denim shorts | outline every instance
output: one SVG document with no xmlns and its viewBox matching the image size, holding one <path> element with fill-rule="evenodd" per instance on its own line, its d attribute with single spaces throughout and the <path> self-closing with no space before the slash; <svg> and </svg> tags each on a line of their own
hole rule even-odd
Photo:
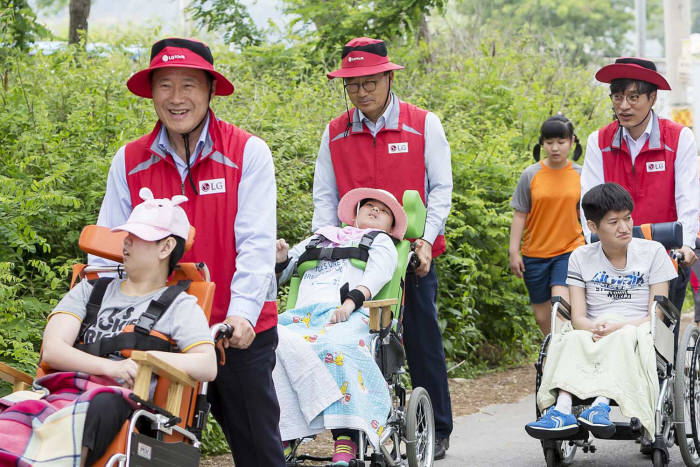
<svg viewBox="0 0 700 467">
<path fill-rule="evenodd" d="M 567 286 L 566 282 L 570 252 L 550 258 L 536 258 L 523 256 L 523 261 L 525 268 L 523 275 L 525 283 L 530 297 L 531 303 L 537 304 L 549 301 L 551 297 L 551 287 L 557 285 Z"/>
</svg>

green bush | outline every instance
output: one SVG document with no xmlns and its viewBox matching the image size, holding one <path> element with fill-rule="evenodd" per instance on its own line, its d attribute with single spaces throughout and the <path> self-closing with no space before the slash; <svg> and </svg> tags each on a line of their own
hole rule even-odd
<svg viewBox="0 0 700 467">
<path fill-rule="evenodd" d="M 498 52 L 488 45 L 471 50 L 440 50 L 425 46 L 392 46 L 392 60 L 407 66 L 396 74 L 395 89 L 400 98 L 432 110 L 442 119 L 452 150 L 454 185 L 453 206 L 447 229 L 448 252 L 437 260 L 440 281 L 439 314 L 449 364 L 466 361 L 459 371 L 470 375 L 489 366 L 512 364 L 530 356 L 539 339 L 522 282 L 513 278 L 508 271 L 508 229 L 512 212 L 508 204 L 519 173 L 532 161 L 530 152 L 542 120 L 561 109 L 574 123 L 581 138 L 607 120 L 602 90 L 591 86 L 592 70 L 568 66 L 540 53 L 523 37 Z M 130 95 L 124 84 L 133 72 L 147 66 L 147 55 L 134 62 L 117 47 L 103 56 L 91 56 L 71 47 L 49 56 L 12 54 L 6 66 L 6 84 L 0 90 L 0 360 L 31 372 L 35 366 L 46 316 L 68 287 L 71 264 L 86 259 L 76 246 L 80 228 L 96 220 L 111 159 L 121 145 L 150 130 L 157 119 L 149 101 Z M 324 125 L 345 109 L 341 83 L 327 80 L 324 73 L 338 63 L 328 63 L 309 46 L 264 45 L 245 49 L 242 53 L 216 49 L 217 67 L 234 82 L 237 92 L 230 98 L 216 98 L 212 104 L 217 116 L 259 135 L 270 144 L 276 165 L 278 196 L 278 235 L 293 243 L 308 235 L 312 211 L 311 193 L 315 158 Z M 206 452 L 219 452 L 222 438 L 213 434 L 206 437 Z"/>
</svg>

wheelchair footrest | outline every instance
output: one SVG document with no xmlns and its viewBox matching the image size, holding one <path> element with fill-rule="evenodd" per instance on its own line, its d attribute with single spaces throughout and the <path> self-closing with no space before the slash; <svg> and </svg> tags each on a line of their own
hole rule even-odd
<svg viewBox="0 0 700 467">
<path fill-rule="evenodd" d="M 643 428 L 640 421 L 636 417 L 632 417 L 630 422 L 614 422 L 616 427 L 615 434 L 609 439 L 618 440 L 635 440 L 643 434 Z"/>
<path fill-rule="evenodd" d="M 168 443 L 137 433 L 132 433 L 129 467 L 169 467 L 173 466 L 186 467 L 195 467 L 199 466 L 200 456 L 200 450 L 186 443 Z"/>
</svg>

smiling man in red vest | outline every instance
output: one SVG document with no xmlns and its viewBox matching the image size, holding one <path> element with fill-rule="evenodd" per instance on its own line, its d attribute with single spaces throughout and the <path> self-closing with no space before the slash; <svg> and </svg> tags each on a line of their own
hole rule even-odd
<svg viewBox="0 0 700 467">
<path fill-rule="evenodd" d="M 233 336 L 226 341 L 226 364 L 218 368 L 217 378 L 209 387 L 208 398 L 212 405 L 212 412 L 226 435 L 236 466 L 284 466 L 279 427 L 279 407 L 271 376 L 275 361 L 277 312 L 275 279 L 276 193 L 274 169 L 270 150 L 263 140 L 215 117 L 209 106 L 212 95 L 226 96 L 233 93 L 234 87 L 223 75 L 214 70 L 212 53 L 204 43 L 190 39 L 168 38 L 155 43 L 152 48 L 150 67 L 136 73 L 127 82 L 128 89 L 138 96 L 152 99 L 159 120 L 152 132 L 120 148 L 112 161 L 98 224 L 112 227 L 123 224 L 138 201 L 139 189 L 149 187 L 157 199 L 183 194 L 190 200 L 184 208 L 197 233 L 193 248 L 183 256 L 183 261 L 206 262 L 216 286 L 210 324 L 226 322 L 234 328 Z"/>
<path fill-rule="evenodd" d="M 422 264 L 415 273 L 407 276 L 404 322 L 404 340 L 412 384 L 426 388 L 431 398 L 435 414 L 436 438 L 435 459 L 444 458 L 452 428 L 451 406 L 442 338 L 438 324 L 436 303 L 438 282 L 433 259 L 445 251 L 444 227 L 451 205 L 452 181 L 450 148 L 440 121 L 435 114 L 399 100 L 391 90 L 395 71 L 404 67 L 389 62 L 385 42 L 361 36 L 348 42 L 343 49 L 341 69 L 328 73 L 328 79 L 340 78 L 344 79 L 344 89 L 354 106 L 329 123 L 323 134 L 315 169 L 313 190 L 314 208 L 312 227 L 314 231 L 328 225 L 338 225 L 337 208 L 339 199 L 352 188 L 369 187 L 387 190 L 401 201 L 405 190 L 418 190 L 427 206 L 427 219 L 423 237 L 416 240 L 416 252 Z"/>
<path fill-rule="evenodd" d="M 671 90 L 670 86 L 664 77 L 656 71 L 656 65 L 647 59 L 622 57 L 599 70 L 595 76 L 598 81 L 610 84 L 610 96 L 616 120 L 591 134 L 588 139 L 581 178 L 582 196 L 594 186 L 607 182 L 614 182 L 623 186 L 632 196 L 635 208 L 632 214 L 634 225 L 678 221 L 683 225 L 683 264 L 679 268 L 679 277 L 670 282 L 669 299 L 681 311 L 689 276 L 688 267 L 697 260 L 693 250 L 698 229 L 698 218 L 700 211 L 700 186 L 698 182 L 698 169 L 696 144 L 691 130 L 670 120 L 659 118 L 652 108 L 656 100 L 658 90 Z M 584 233 L 588 238 L 589 233 L 581 210 Z"/>
</svg>

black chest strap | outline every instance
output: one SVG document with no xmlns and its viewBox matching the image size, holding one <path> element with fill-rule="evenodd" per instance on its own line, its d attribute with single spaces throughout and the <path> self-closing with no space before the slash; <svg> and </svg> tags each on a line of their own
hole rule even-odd
<svg viewBox="0 0 700 467">
<path fill-rule="evenodd" d="M 99 311 L 107 288 L 109 284 L 115 278 L 111 277 L 102 277 L 90 282 L 94 285 L 86 305 L 86 314 L 81 324 L 80 330 L 75 342 L 75 345 L 83 341 L 88 328 L 96 323 L 97 317 Z"/>
<path fill-rule="evenodd" d="M 151 301 L 145 311 L 134 326 L 134 332 L 122 332 L 113 336 L 103 338 L 96 342 L 89 344 L 79 343 L 74 346 L 78 349 L 97 356 L 106 356 L 126 349 L 135 350 L 156 350 L 172 352 L 176 350 L 176 346 L 165 340 L 151 334 L 152 329 L 179 294 L 186 290 L 192 281 L 187 280 L 168 287 L 158 298 Z M 96 317 L 92 324 L 96 322 Z"/>
<path fill-rule="evenodd" d="M 297 262 L 297 266 L 307 261 L 318 260 L 328 260 L 332 261 L 344 259 L 356 259 L 366 263 L 369 258 L 369 250 L 376 237 L 380 234 L 389 235 L 382 231 L 374 230 L 363 235 L 358 245 L 353 247 L 317 247 L 324 237 L 317 235 L 312 238 L 306 246 L 306 250 L 300 256 Z"/>
</svg>

